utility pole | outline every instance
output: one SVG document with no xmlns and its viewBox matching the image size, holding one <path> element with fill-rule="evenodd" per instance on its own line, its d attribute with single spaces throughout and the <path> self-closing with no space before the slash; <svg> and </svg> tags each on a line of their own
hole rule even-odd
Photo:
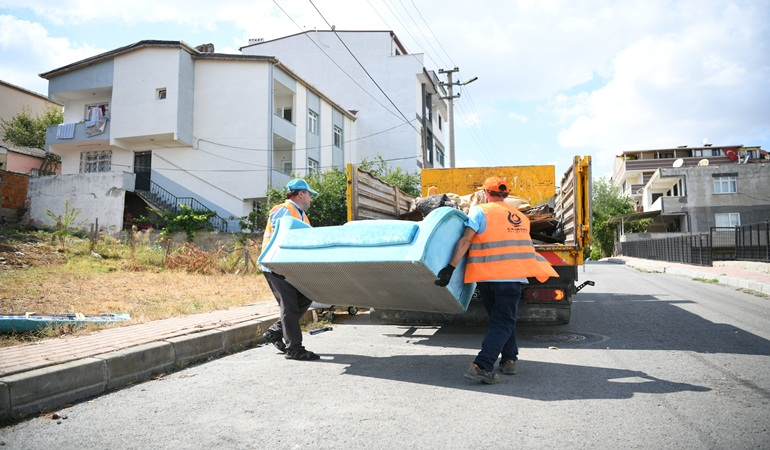
<svg viewBox="0 0 770 450">
<path fill-rule="evenodd" d="M 440 97 L 443 99 L 448 100 L 448 111 L 449 133 L 449 167 L 454 169 L 455 165 L 454 130 L 453 100 L 460 97 L 460 93 L 454 96 L 453 89 L 453 85 L 463 86 L 477 80 L 479 77 L 474 77 L 465 82 L 453 82 L 453 73 L 458 72 L 460 68 L 456 67 L 453 69 L 439 69 L 439 74 L 447 74 L 447 83 L 439 83 L 440 86 L 448 86 L 448 97 Z"/>
<path fill-rule="evenodd" d="M 456 97 L 453 94 L 453 86 L 454 84 L 452 78 L 455 72 L 459 71 L 459 68 L 455 67 L 454 69 L 445 70 L 443 69 L 439 69 L 439 74 L 447 74 L 447 83 L 440 83 L 441 86 L 448 86 L 448 97 L 442 97 L 442 99 L 448 100 L 448 111 L 449 133 L 449 167 L 454 169 L 455 165 L 454 134 L 453 100 L 460 97 L 459 92 Z"/>
</svg>

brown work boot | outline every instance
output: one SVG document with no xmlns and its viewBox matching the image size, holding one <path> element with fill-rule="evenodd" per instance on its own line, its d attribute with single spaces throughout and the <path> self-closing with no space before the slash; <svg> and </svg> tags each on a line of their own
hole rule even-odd
<svg viewBox="0 0 770 450">
<path fill-rule="evenodd" d="M 479 382 L 486 384 L 493 384 L 498 383 L 500 379 L 499 375 L 486 371 L 481 368 L 477 365 L 472 362 L 463 377 L 470 379 L 474 381 Z"/>
<path fill-rule="evenodd" d="M 515 375 L 516 373 L 516 361 L 514 360 L 508 360 L 500 363 L 500 370 L 501 370 L 503 374 L 510 375 Z"/>
</svg>

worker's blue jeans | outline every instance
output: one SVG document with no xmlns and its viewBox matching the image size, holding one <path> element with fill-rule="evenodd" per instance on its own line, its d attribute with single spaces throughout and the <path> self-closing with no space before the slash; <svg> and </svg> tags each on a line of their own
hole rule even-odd
<svg viewBox="0 0 770 450">
<path fill-rule="evenodd" d="M 483 341 L 481 350 L 475 359 L 474 363 L 484 370 L 491 372 L 498 357 L 502 355 L 501 362 L 518 359 L 518 348 L 516 338 L 517 307 L 522 293 L 522 283 L 516 282 L 478 282 L 477 286 L 484 306 L 489 315 L 489 328 Z"/>
</svg>

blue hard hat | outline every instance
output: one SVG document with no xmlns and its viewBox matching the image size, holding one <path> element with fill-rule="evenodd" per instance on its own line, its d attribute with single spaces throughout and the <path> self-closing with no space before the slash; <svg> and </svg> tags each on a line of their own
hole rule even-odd
<svg viewBox="0 0 770 450">
<path fill-rule="evenodd" d="M 318 193 L 309 187 L 308 183 L 303 179 L 298 178 L 290 181 L 286 185 L 287 191 L 293 191 L 304 190 L 309 191 L 312 197 L 318 194 Z"/>
</svg>

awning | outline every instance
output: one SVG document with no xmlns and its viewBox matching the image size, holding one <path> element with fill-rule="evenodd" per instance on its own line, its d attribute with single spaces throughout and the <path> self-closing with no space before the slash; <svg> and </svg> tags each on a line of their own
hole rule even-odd
<svg viewBox="0 0 770 450">
<path fill-rule="evenodd" d="M 651 211 L 636 213 L 629 214 L 618 216 L 614 216 L 609 219 L 607 223 L 620 223 L 635 220 L 650 218 L 654 218 L 661 214 L 660 209 L 655 211 Z"/>
</svg>

